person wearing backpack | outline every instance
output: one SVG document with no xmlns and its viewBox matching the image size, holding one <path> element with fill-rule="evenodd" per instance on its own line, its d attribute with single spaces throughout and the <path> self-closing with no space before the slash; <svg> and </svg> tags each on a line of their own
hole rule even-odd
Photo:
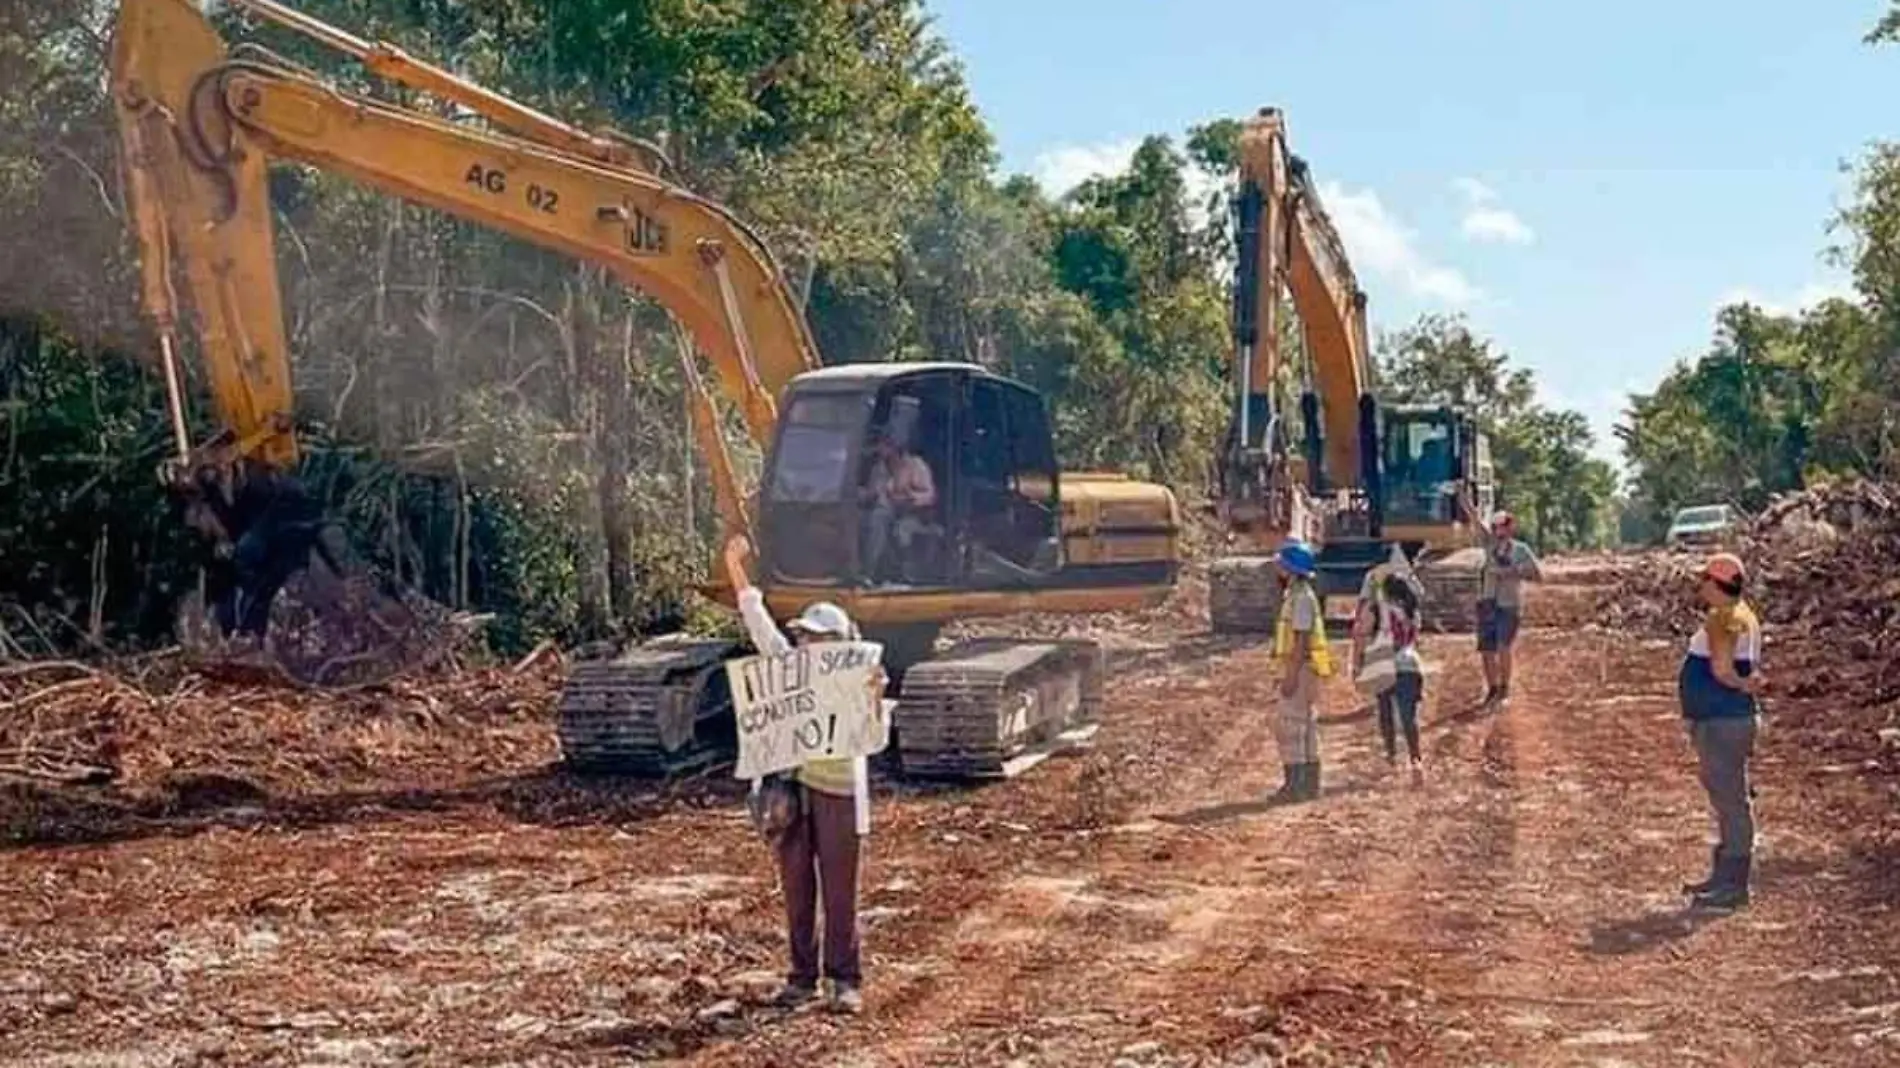
<svg viewBox="0 0 1900 1068">
<path fill-rule="evenodd" d="M 1422 586 L 1395 546 L 1393 559 L 1370 576 L 1355 619 L 1352 661 L 1355 666 L 1355 679 L 1363 679 L 1376 695 L 1378 724 L 1389 766 L 1397 766 L 1397 737 L 1402 729 L 1406 742 L 1414 785 L 1421 783 L 1423 774 L 1417 715 L 1424 691 L 1423 667 L 1417 648 L 1421 616 Z M 1376 659 L 1390 659 L 1390 668 L 1368 672 L 1368 653 L 1376 651 Z"/>
</svg>

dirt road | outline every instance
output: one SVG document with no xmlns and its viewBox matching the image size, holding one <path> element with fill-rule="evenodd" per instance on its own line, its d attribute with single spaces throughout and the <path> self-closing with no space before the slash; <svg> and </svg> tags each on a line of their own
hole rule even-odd
<svg viewBox="0 0 1900 1068">
<path fill-rule="evenodd" d="M 1326 796 L 1310 805 L 1269 810 L 1257 801 L 1278 782 L 1269 729 L 1272 675 L 1261 647 L 1178 634 L 1119 649 L 1105 727 L 1094 752 L 1054 760 L 1016 781 L 979 791 L 883 789 L 864 883 L 869 1012 L 853 1022 L 760 1008 L 781 964 L 780 926 L 768 857 L 747 832 L 729 789 L 708 782 L 655 796 L 563 785 L 532 768 L 546 753 L 524 754 L 515 775 L 429 794 L 291 807 L 256 798 L 178 831 L 99 845 L 16 848 L 0 865 L 0 1062 L 20 1065 L 301 1064 L 603 1064 L 656 1059 L 694 1065 L 1510 1064 L 1515 1065 L 1900 1064 L 1900 858 L 1863 848 L 1856 824 L 1888 802 L 1854 776 L 1769 746 L 1761 771 L 1762 857 L 1755 907 L 1712 921 L 1681 912 L 1677 884 L 1704 864 L 1708 823 L 1670 695 L 1676 650 L 1607 634 L 1535 629 L 1525 635 L 1517 698 L 1503 713 L 1480 713 L 1469 637 L 1431 640 L 1424 787 L 1385 773 L 1374 726 L 1342 687 L 1332 692 L 1325 722 Z"/>
</svg>

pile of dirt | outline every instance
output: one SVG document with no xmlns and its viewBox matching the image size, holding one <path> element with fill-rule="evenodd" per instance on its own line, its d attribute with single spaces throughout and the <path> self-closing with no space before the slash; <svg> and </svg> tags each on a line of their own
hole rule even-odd
<svg viewBox="0 0 1900 1068">
<path fill-rule="evenodd" d="M 1834 760 L 1900 776 L 1900 485 L 1856 481 L 1818 487 L 1777 499 L 1743 531 L 1737 548 L 1751 570 L 1751 598 L 1763 615 L 1770 682 L 1767 694 L 1784 738 Z M 1597 622 L 1619 632 L 1683 638 L 1694 631 L 1700 614 L 1692 591 L 1701 553 L 1657 553 L 1628 568 L 1598 602 Z"/>
<path fill-rule="evenodd" d="M 471 670 L 340 693 L 323 693 L 272 685 L 244 685 L 205 677 L 174 656 L 104 669 L 74 662 L 28 662 L 0 667 L 0 826 L 14 840 L 81 840 L 128 816 L 155 818 L 200 809 L 439 789 L 544 767 L 559 756 L 551 720 L 561 672 L 558 658 L 541 658 L 518 667 Z"/>
</svg>

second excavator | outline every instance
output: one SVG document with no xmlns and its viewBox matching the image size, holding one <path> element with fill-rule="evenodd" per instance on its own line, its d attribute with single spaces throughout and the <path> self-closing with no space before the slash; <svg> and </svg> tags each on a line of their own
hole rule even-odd
<svg viewBox="0 0 1900 1068">
<path fill-rule="evenodd" d="M 1240 173 L 1234 203 L 1237 255 L 1232 321 L 1234 412 L 1221 463 L 1217 506 L 1234 552 L 1210 568 L 1210 616 L 1216 631 L 1244 632 L 1270 629 L 1277 613 L 1279 589 L 1270 555 L 1283 539 L 1294 536 L 1318 548 L 1318 580 L 1329 623 L 1348 621 L 1364 576 L 1397 546 L 1411 559 L 1426 589 L 1426 625 L 1460 630 L 1470 627 L 1479 574 L 1455 556 L 1477 542 L 1478 524 L 1494 504 L 1488 437 L 1469 414 L 1447 406 L 1381 403 L 1367 335 L 1366 298 L 1305 162 L 1289 150 L 1284 115 L 1266 107 L 1244 124 L 1239 147 Z M 1306 356 L 1299 388 L 1298 442 L 1289 409 L 1282 294 L 1290 294 Z M 1479 515 L 1466 515 L 1460 501 L 1476 501 Z"/>
<path fill-rule="evenodd" d="M 956 363 L 894 363 L 821 367 L 807 327 L 766 244 L 731 212 L 668 179 L 635 141 L 576 128 L 380 43 L 366 41 L 269 0 L 241 0 L 241 6 L 354 57 L 370 72 L 487 120 L 485 127 L 345 92 L 266 52 L 233 52 L 190 0 L 121 0 L 112 75 L 142 262 L 145 306 L 157 326 L 180 452 L 166 474 L 178 486 L 240 488 L 287 474 L 297 461 L 287 347 L 278 292 L 267 169 L 272 161 L 300 162 L 595 264 L 672 312 L 697 444 L 709 466 L 727 543 L 742 538 L 757 548 L 755 582 L 781 618 L 821 599 L 842 604 L 885 649 L 899 697 L 894 744 L 906 773 L 958 777 L 1008 776 L 1057 735 L 1095 717 L 1101 700 L 1101 654 L 1091 642 L 988 639 L 937 650 L 944 623 L 977 617 L 1126 610 L 1156 604 L 1173 588 L 1180 561 L 1178 505 L 1169 490 L 1113 474 L 1060 471 L 1045 402 L 1029 388 L 980 366 Z M 730 757 L 734 733 L 723 662 L 746 651 L 732 641 L 659 640 L 574 667 L 561 696 L 559 734 L 567 762 L 584 769 L 664 774 Z M 186 441 L 175 338 L 174 272 L 182 278 L 212 397 L 225 432 L 205 447 Z M 766 462 L 756 495 L 740 485 L 720 427 L 715 392 L 734 402 Z M 223 543 L 244 543 L 246 515 L 225 507 L 214 525 Z M 707 591 L 730 604 L 737 577 L 716 573 Z M 390 617 L 381 644 L 397 642 L 412 619 Z M 343 614 L 362 604 L 333 596 L 319 607 Z"/>
</svg>

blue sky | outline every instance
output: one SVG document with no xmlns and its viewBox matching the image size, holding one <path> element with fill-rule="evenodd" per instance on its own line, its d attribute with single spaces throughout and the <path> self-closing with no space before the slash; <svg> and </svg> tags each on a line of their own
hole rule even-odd
<svg viewBox="0 0 1900 1068">
<path fill-rule="evenodd" d="M 1116 169 L 1137 140 L 1272 104 L 1286 109 L 1293 148 L 1311 163 L 1369 294 L 1374 330 L 1400 328 L 1425 310 L 1459 311 L 1537 373 L 1549 402 L 1585 411 L 1599 433 L 1599 453 L 1616 457 L 1609 433 L 1628 391 L 1647 389 L 1674 363 L 1708 343 L 1717 306 L 1740 295 L 1787 310 L 1846 289 L 1845 275 L 1822 262 L 1827 222 L 1850 186 L 1838 167 L 1878 137 L 1900 137 L 1900 48 L 1861 45 L 1887 0 L 1814 0 L 1804 5 L 1758 0 L 1607 0 L 1591 5 L 1528 0 L 1336 0 L 1295 4 L 1231 0 L 928 0 L 940 30 L 963 60 L 976 99 L 996 134 L 1006 171 L 1032 173 L 1057 190 L 1096 169 Z"/>
</svg>

